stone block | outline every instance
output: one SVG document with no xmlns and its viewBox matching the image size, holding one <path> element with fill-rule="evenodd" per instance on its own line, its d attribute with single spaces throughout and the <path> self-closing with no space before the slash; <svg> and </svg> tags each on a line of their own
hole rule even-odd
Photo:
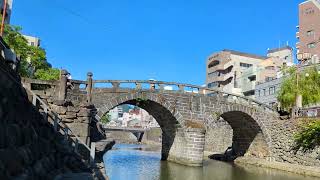
<svg viewBox="0 0 320 180">
<path fill-rule="evenodd" d="M 76 123 L 89 123 L 90 121 L 90 117 L 79 117 L 74 120 Z"/>
<path fill-rule="evenodd" d="M 52 110 L 57 113 L 61 115 L 65 115 L 67 111 L 67 107 L 54 105 L 51 105 Z"/>
<path fill-rule="evenodd" d="M 89 136 L 88 131 L 89 133 L 89 124 L 85 123 L 72 123 L 68 124 L 69 127 L 75 135 L 80 136 Z"/>
<path fill-rule="evenodd" d="M 76 113 L 80 111 L 80 108 L 72 106 L 68 106 L 67 109 L 68 112 L 71 112 Z"/>
<path fill-rule="evenodd" d="M 81 110 L 77 113 L 77 117 L 90 117 L 91 113 L 91 110 L 89 109 L 85 109 L 84 108 L 80 109 Z"/>
<path fill-rule="evenodd" d="M 78 115 L 74 112 L 67 112 L 65 116 L 65 118 L 70 119 L 75 119 L 77 116 Z"/>
</svg>

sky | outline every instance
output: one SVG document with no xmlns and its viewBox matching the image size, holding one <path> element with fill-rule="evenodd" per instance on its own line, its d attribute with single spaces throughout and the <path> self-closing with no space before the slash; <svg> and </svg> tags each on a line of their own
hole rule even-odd
<svg viewBox="0 0 320 180">
<path fill-rule="evenodd" d="M 152 79 L 200 85 L 205 84 L 206 72 L 206 58 L 213 53 L 225 49 L 230 49 L 262 55 L 266 55 L 267 49 L 286 45 L 288 40 L 290 46 L 294 46 L 296 41 L 295 35 L 298 22 L 298 4 L 304 0 L 270 0 L 266 1 L 250 0 L 230 0 L 226 1 L 210 0 L 88 0 L 14 0 L 11 24 L 21 26 L 23 34 L 41 37 L 41 46 L 46 49 L 48 60 L 54 67 L 67 69 L 71 74 L 73 79 L 86 79 L 87 72 L 93 72 L 93 79 L 122 79 L 143 80 Z"/>
</svg>

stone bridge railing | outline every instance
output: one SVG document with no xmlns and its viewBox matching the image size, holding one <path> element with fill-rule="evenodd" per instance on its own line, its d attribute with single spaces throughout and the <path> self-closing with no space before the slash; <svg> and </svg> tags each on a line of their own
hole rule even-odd
<svg viewBox="0 0 320 180">
<path fill-rule="evenodd" d="M 83 154 L 88 154 L 89 156 L 90 157 L 85 157 L 85 159 L 88 159 L 88 165 L 91 166 L 94 164 L 95 158 L 95 144 L 93 141 L 90 146 L 90 147 L 77 136 L 66 124 L 62 123 L 62 118 L 60 118 L 58 114 L 51 110 L 49 106 L 35 93 L 26 87 L 25 88 L 26 90 L 29 95 L 31 95 L 32 99 L 32 104 L 37 108 L 38 108 L 39 112 L 43 114 L 44 119 L 53 125 L 54 132 L 58 132 L 65 136 L 64 137 L 65 141 L 67 141 L 71 143 L 71 144 L 74 148 L 74 153 L 78 154 L 82 154 L 80 151 L 80 145 L 83 146 L 86 152 Z"/>
<path fill-rule="evenodd" d="M 157 81 L 149 80 L 92 80 L 92 74 L 88 74 L 88 77 L 87 81 L 71 80 L 69 81 L 73 88 L 80 89 L 87 92 L 88 100 L 92 99 L 92 89 L 94 88 L 98 89 L 107 88 L 115 90 L 124 89 L 139 91 L 148 91 L 176 93 L 183 93 L 196 94 L 210 96 L 217 96 L 223 98 L 228 101 L 240 104 L 244 104 L 256 107 L 259 107 L 267 111 L 276 112 L 273 108 L 265 104 L 259 102 L 250 98 L 235 94 L 231 93 L 227 93 L 219 90 L 218 89 L 208 88 L 200 86 L 188 84 L 172 82 Z"/>
</svg>

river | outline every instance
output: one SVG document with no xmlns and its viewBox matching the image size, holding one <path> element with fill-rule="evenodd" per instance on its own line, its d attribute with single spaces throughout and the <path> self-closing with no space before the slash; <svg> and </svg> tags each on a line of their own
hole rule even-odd
<svg viewBox="0 0 320 180">
<path fill-rule="evenodd" d="M 106 168 L 106 174 L 109 176 L 110 180 L 316 180 L 317 178 L 303 176 L 276 170 L 262 168 L 251 166 L 238 166 L 231 163 L 227 163 L 213 160 L 206 160 L 203 167 L 189 167 L 165 161 L 160 161 L 160 150 L 159 148 L 146 145 L 126 144 L 116 144 L 113 149 L 107 152 L 104 156 L 104 161 Z"/>
</svg>

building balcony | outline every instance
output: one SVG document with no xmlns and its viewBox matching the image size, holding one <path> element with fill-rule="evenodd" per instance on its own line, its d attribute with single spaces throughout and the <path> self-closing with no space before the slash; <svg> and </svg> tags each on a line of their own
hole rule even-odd
<svg viewBox="0 0 320 180">
<path fill-rule="evenodd" d="M 300 37 L 300 32 L 296 32 L 296 38 L 299 39 Z"/>
<path fill-rule="evenodd" d="M 251 81 L 253 82 L 248 82 L 241 84 L 241 86 L 242 92 L 246 92 L 250 91 L 255 90 L 256 81 Z"/>
<path fill-rule="evenodd" d="M 296 42 L 296 48 L 299 49 L 300 47 L 300 42 Z"/>
<path fill-rule="evenodd" d="M 231 78 L 233 78 L 233 73 L 228 73 L 226 74 L 225 74 L 218 76 L 210 77 L 209 80 L 208 78 L 209 82 L 223 82 Z"/>
</svg>

